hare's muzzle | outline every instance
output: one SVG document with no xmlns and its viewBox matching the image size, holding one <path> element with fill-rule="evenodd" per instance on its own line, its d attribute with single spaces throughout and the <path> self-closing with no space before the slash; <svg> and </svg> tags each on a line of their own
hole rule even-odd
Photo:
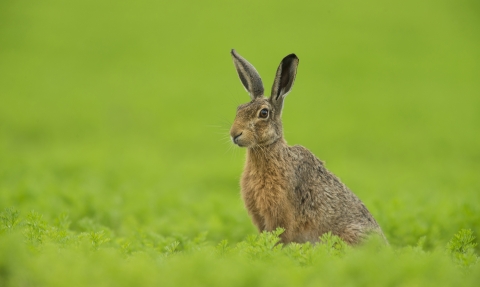
<svg viewBox="0 0 480 287">
<path fill-rule="evenodd" d="M 243 133 L 243 132 L 238 133 L 240 134 L 236 134 L 232 133 L 231 136 L 233 143 L 238 145 L 241 146 L 239 143 L 239 139 Z"/>
</svg>

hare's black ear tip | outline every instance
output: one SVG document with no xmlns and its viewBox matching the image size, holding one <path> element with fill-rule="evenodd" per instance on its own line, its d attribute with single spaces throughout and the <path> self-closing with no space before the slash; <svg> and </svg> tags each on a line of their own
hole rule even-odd
<svg viewBox="0 0 480 287">
<path fill-rule="evenodd" d="M 236 53 L 235 49 L 231 49 L 231 54 L 233 55 L 237 54 Z"/>
<path fill-rule="evenodd" d="M 297 55 L 293 53 L 288 55 L 284 58 L 286 59 L 293 60 L 297 59 L 295 60 L 299 61 L 299 58 L 296 56 Z"/>
</svg>

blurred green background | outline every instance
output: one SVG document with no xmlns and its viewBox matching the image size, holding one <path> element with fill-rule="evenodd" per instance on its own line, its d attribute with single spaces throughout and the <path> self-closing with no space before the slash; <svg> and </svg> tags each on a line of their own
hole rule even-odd
<svg viewBox="0 0 480 287">
<path fill-rule="evenodd" d="M 236 106 L 249 100 L 235 72 L 229 52 L 233 47 L 257 68 L 269 93 L 277 66 L 285 54 L 296 53 L 300 60 L 296 83 L 286 102 L 283 116 L 285 135 L 289 144 L 300 144 L 310 149 L 363 200 L 379 222 L 393 246 L 414 244 L 425 235 L 427 248 L 445 244 L 460 228 L 470 228 L 478 235 L 480 228 L 480 1 L 445 1 L 286 1 L 24 1 L 2 0 L 0 4 L 0 210 L 14 208 L 24 215 L 33 209 L 51 223 L 62 214 L 68 214 L 72 231 L 85 231 L 86 221 L 107 228 L 117 236 L 131 236 L 142 230 L 162 235 L 181 234 L 187 236 L 208 232 L 207 239 L 215 243 L 225 238 L 236 243 L 255 231 L 240 199 L 238 182 L 242 171 L 245 151 L 229 143 L 228 131 L 235 115 Z"/>
</svg>

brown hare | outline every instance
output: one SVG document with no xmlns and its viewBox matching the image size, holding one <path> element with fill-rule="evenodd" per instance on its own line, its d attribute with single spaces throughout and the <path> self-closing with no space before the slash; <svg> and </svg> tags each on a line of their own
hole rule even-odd
<svg viewBox="0 0 480 287">
<path fill-rule="evenodd" d="M 330 232 L 352 245 L 359 243 L 367 234 L 375 232 L 384 238 L 381 228 L 359 198 L 355 195 L 334 175 L 325 168 L 323 163 L 307 149 L 299 145 L 288 146 L 283 136 L 281 116 L 284 100 L 292 88 L 295 78 L 299 60 L 295 54 L 288 55 L 281 62 L 277 70 L 270 98 L 264 97 L 264 89 L 262 81 L 256 69 L 233 49 L 232 52 L 233 62 L 243 85 L 250 95 L 251 102 L 238 106 L 235 119 L 230 132 L 231 139 L 236 145 L 247 148 L 246 162 L 241 180 L 241 194 L 249 214 L 259 231 L 271 231 L 281 226 L 285 230 L 281 237 L 281 242 L 317 242 L 322 234 Z"/>
</svg>

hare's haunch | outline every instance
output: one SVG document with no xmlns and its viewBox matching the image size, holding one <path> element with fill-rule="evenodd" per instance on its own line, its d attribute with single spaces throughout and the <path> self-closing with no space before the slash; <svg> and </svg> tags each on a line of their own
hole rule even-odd
<svg viewBox="0 0 480 287">
<path fill-rule="evenodd" d="M 249 214 L 259 231 L 271 231 L 280 226 L 286 230 L 281 236 L 282 243 L 297 242 L 316 242 L 322 234 L 330 231 L 350 244 L 359 243 L 368 233 L 375 232 L 383 236 L 381 229 L 373 217 L 358 197 L 354 194 L 334 175 L 325 168 L 323 163 L 307 149 L 299 145 L 288 146 L 283 136 L 281 116 L 285 97 L 291 90 L 294 82 L 299 61 L 295 54 L 288 55 L 281 62 L 277 70 L 270 98 L 265 98 L 263 83 L 256 69 L 232 49 L 233 62 L 243 85 L 250 95 L 251 101 L 238 107 L 235 120 L 230 131 L 231 138 L 236 145 L 247 148 L 246 162 L 241 181 L 241 193 Z"/>
</svg>

